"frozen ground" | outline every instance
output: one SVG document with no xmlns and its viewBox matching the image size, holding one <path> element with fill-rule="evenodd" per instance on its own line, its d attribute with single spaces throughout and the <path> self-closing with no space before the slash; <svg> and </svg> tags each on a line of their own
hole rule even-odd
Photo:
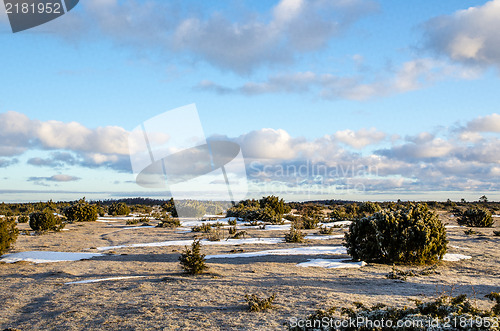
<svg viewBox="0 0 500 331">
<path fill-rule="evenodd" d="M 176 229 L 137 227 L 124 231 L 126 218 L 110 218 L 103 220 L 112 222 L 77 223 L 66 225 L 70 231 L 40 235 L 20 235 L 13 251 L 2 259 L 17 257 L 12 263 L 0 263 L 0 299 L 2 306 L 0 317 L 0 330 L 10 327 L 24 330 L 284 330 L 284 325 L 291 317 L 305 317 L 320 308 L 351 307 L 356 300 L 368 305 L 383 303 L 402 307 L 408 305 L 409 299 L 427 300 L 441 293 L 467 294 L 475 299 L 479 307 L 492 307 L 483 295 L 500 291 L 500 237 L 493 236 L 493 230 L 500 230 L 498 222 L 492 229 L 475 229 L 484 235 L 465 235 L 462 228 L 446 227 L 447 235 L 450 242 L 446 260 L 438 263 L 436 274 L 413 277 L 404 282 L 385 278 L 393 266 L 373 263 L 350 262 L 342 243 L 342 238 L 347 229 L 335 228 L 330 236 L 320 236 L 317 229 L 304 231 L 310 239 L 302 244 L 283 243 L 285 229 L 265 230 L 254 228 L 246 229 L 247 237 L 235 241 L 203 242 L 202 252 L 208 256 L 208 273 L 194 277 L 184 276 L 178 259 L 185 246 L 192 242 L 194 233 L 176 233 Z M 275 308 L 263 313 L 252 313 L 247 311 L 243 295 L 252 293 L 264 296 L 276 293 Z M 443 222 L 456 226 L 454 218 L 441 214 Z M 51 263 L 38 263 L 30 252 L 41 252 L 38 260 Z M 397 266 L 401 269 L 414 270 L 420 266 Z M 27 230 L 28 224 L 19 224 L 20 230 Z M 51 251 L 59 255 L 49 258 Z"/>
</svg>

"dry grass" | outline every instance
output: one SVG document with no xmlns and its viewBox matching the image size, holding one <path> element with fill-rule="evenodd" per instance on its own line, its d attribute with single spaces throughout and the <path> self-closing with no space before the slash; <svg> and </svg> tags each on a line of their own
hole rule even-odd
<svg viewBox="0 0 500 331">
<path fill-rule="evenodd" d="M 255 258 L 215 259 L 207 261 L 211 272 L 195 277 L 184 276 L 178 259 L 184 246 L 128 248 L 115 249 L 114 253 L 90 260 L 41 264 L 28 263 L 0 264 L 0 299 L 3 304 L 0 316 L 0 329 L 11 327 L 26 330 L 62 329 L 67 330 L 97 329 L 112 330 L 173 330 L 196 329 L 223 330 L 279 330 L 292 317 L 305 317 L 320 308 L 324 309 L 334 306 L 349 306 L 358 300 L 369 306 L 379 303 L 402 307 L 409 304 L 408 299 L 428 299 L 447 291 L 453 295 L 464 294 L 477 299 L 478 306 L 484 308 L 492 306 L 484 296 L 500 290 L 500 247 L 498 238 L 492 233 L 499 230 L 498 221 L 494 228 L 484 230 L 484 236 L 466 236 L 461 228 L 447 228 L 450 245 L 449 252 L 471 255 L 473 259 L 459 262 L 440 262 L 437 274 L 409 277 L 403 282 L 384 277 L 393 269 L 390 265 L 370 264 L 360 269 L 332 269 L 295 267 L 297 263 L 326 256 L 271 256 Z M 14 251 L 45 250 L 83 252 L 98 252 L 94 247 L 184 239 L 192 239 L 192 233 L 176 233 L 176 229 L 162 228 L 144 228 L 123 231 L 124 221 L 116 223 L 101 223 L 69 224 L 66 231 L 38 236 L 20 235 Z M 286 243 L 273 245 L 217 246 L 203 246 L 203 254 L 222 254 L 243 249 L 247 252 L 270 249 L 323 245 L 341 245 L 341 238 L 303 243 Z M 275 293 L 277 298 L 273 309 L 257 314 L 248 311 L 244 296 L 249 293 Z M 85 284 L 64 285 L 68 282 L 89 279 L 138 275 L 147 277 L 124 280 Z M 248 237 L 283 237 L 287 231 L 248 230 Z M 445 223 L 456 224 L 452 218 L 441 216 Z M 27 230 L 27 224 L 19 224 L 21 230 Z M 307 235 L 318 230 L 304 230 Z M 397 267 L 406 271 L 404 266 Z"/>
</svg>

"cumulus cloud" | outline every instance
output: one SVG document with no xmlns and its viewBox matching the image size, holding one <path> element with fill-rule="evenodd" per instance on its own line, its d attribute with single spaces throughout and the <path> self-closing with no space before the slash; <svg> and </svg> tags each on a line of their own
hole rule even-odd
<svg viewBox="0 0 500 331">
<path fill-rule="evenodd" d="M 497 130 L 498 114 L 474 118 L 458 129 L 454 127 L 436 134 L 425 132 L 399 139 L 388 139 L 391 135 L 373 128 L 356 130 L 343 130 L 311 140 L 301 137 L 294 137 L 284 130 L 267 128 L 250 132 L 235 138 L 215 137 L 221 139 L 228 139 L 239 143 L 247 164 L 247 175 L 259 186 L 278 183 L 286 188 L 308 187 L 326 189 L 338 188 L 345 189 L 357 187 L 367 191 L 393 191 L 404 190 L 408 192 L 419 190 L 500 190 L 500 140 L 498 135 L 487 134 Z M 77 166 L 92 168 L 105 167 L 120 171 L 130 171 L 129 155 L 122 153 L 123 145 L 119 138 L 125 130 L 113 127 L 109 130 L 88 129 L 76 123 L 65 123 L 52 121 L 42 122 L 30 119 L 19 113 L 8 113 L 0 124 L 13 123 L 0 132 L 4 145 L 23 150 L 52 150 L 41 157 L 31 157 L 27 163 L 34 166 L 55 168 L 62 172 L 66 167 Z M 31 177 L 30 181 L 38 185 L 79 180 L 76 176 L 58 174 L 50 177 Z M 15 156 L 8 154 L 0 158 L 0 167 L 6 167 L 19 161 Z M 91 142 L 92 150 L 78 137 L 66 136 L 66 131 L 71 129 L 78 135 L 83 135 Z M 367 146 L 383 143 L 389 147 L 369 150 Z M 99 140 L 110 137 L 117 142 L 99 145 Z M 53 136 L 57 138 L 64 141 L 54 141 Z M 54 127 L 63 132 L 55 132 Z"/>
<path fill-rule="evenodd" d="M 500 68 L 500 36 L 498 32 L 500 28 L 500 22 L 497 17 L 500 17 L 500 0 L 494 0 L 488 2 L 483 5 L 458 11 L 451 15 L 447 15 L 434 18 L 425 24 L 426 40 L 427 46 L 439 54 L 443 54 L 455 61 L 474 65 L 485 66 L 493 65 Z"/>
<path fill-rule="evenodd" d="M 427 132 L 404 138 L 404 143 L 386 141 L 392 145 L 387 148 L 361 153 L 342 147 L 344 145 L 357 149 L 380 142 L 389 135 L 372 128 L 355 131 L 345 130 L 313 140 L 292 137 L 284 130 L 262 129 L 238 137 L 243 152 L 252 156 L 247 159 L 247 174 L 258 189 L 270 190 L 276 189 L 289 192 L 300 189 L 307 193 L 317 193 L 334 194 L 336 190 L 362 190 L 368 192 L 402 192 L 431 191 L 496 190 L 500 189 L 500 139 L 494 136 L 482 137 L 478 140 L 463 140 L 459 132 L 451 128 L 440 136 Z M 479 117 L 469 122 L 469 126 L 476 127 L 470 123 L 480 123 L 491 116 Z"/>
<path fill-rule="evenodd" d="M 87 128 L 80 124 L 75 122 L 66 123 L 58 121 L 48 121 L 44 122 L 36 120 L 29 119 L 26 115 L 12 111 L 0 114 L 0 139 L 2 143 L 0 150 L 0 155 L 8 156 L 21 154 L 29 148 L 56 149 L 68 149 L 81 152 L 89 152 L 109 154 L 119 154 L 123 155 L 128 154 L 128 146 L 127 144 L 128 132 L 121 127 L 111 126 L 92 129 Z"/>
<path fill-rule="evenodd" d="M 362 0 L 339 1 L 303 0 L 281 0 L 271 11 L 271 20 L 267 22 L 258 16 L 243 22 L 235 22 L 224 16 L 217 14 L 205 20 L 198 18 L 189 18 L 182 21 L 175 30 L 173 37 L 175 47 L 193 52 L 220 67 L 245 73 L 262 64 L 273 64 L 291 61 L 296 53 L 316 50 L 326 45 L 332 37 L 337 36 L 348 26 L 360 17 L 376 11 L 378 7 L 374 2 Z"/>
<path fill-rule="evenodd" d="M 114 0 L 89 0 L 80 2 L 78 10 L 65 17 L 40 26 L 38 30 L 61 36 L 71 41 L 78 40 L 93 34 L 100 38 L 107 37 L 117 45 L 134 48 L 141 53 L 145 46 L 166 57 L 179 53 L 190 54 L 196 59 L 200 59 L 220 68 L 246 74 L 259 67 L 279 65 L 289 63 L 295 59 L 297 55 L 323 48 L 359 19 L 377 11 L 380 6 L 373 0 L 349 0 L 335 1 L 313 0 L 285 0 L 277 1 L 265 12 L 252 12 L 248 8 L 242 15 L 224 12 L 222 8 L 211 13 L 203 13 L 182 1 L 149 1 L 145 2 L 133 0 L 118 1 Z"/>
<path fill-rule="evenodd" d="M 465 127 L 464 131 L 473 132 L 489 132 L 500 133 L 500 115 L 495 113 L 490 115 L 479 117 L 467 123 L 466 127 Z"/>
<path fill-rule="evenodd" d="M 404 63 L 394 73 L 380 73 L 374 81 L 367 81 L 365 77 L 360 75 L 340 76 L 329 74 L 322 74 L 311 72 L 303 72 L 272 75 L 266 81 L 256 82 L 248 82 L 238 87 L 228 87 L 209 80 L 203 80 L 195 88 L 220 94 L 241 94 L 249 96 L 273 93 L 303 93 L 314 92 L 320 97 L 326 99 L 338 99 L 365 100 L 375 97 L 381 97 L 425 88 L 441 80 L 454 78 L 469 79 L 475 78 L 478 74 L 477 70 L 465 69 L 460 66 L 451 65 L 446 62 L 425 58 L 408 61 Z"/>
<path fill-rule="evenodd" d="M 417 142 L 411 142 L 388 149 L 380 150 L 376 151 L 376 153 L 391 158 L 396 158 L 411 161 L 419 162 L 426 159 L 430 159 L 442 157 L 448 155 L 453 150 L 454 146 L 449 142 L 440 138 L 436 138 L 429 141 L 419 143 Z"/>
<path fill-rule="evenodd" d="M 241 136 L 238 141 L 244 153 L 245 157 L 252 158 L 281 159 L 290 159 L 297 155 L 294 149 L 295 142 L 287 132 L 283 130 L 265 129 L 257 130 Z"/>
<path fill-rule="evenodd" d="M 11 157 L 22 154 L 29 150 L 55 150 L 48 158 L 34 157 L 29 159 L 26 163 L 37 166 L 60 167 L 64 166 L 79 165 L 86 167 L 107 167 L 122 171 L 130 171 L 128 143 L 128 133 L 125 129 L 115 126 L 100 127 L 91 129 L 75 122 L 66 123 L 58 121 L 41 121 L 28 118 L 25 114 L 10 111 L 0 114 L 0 156 Z M 2 163 L 4 167 L 11 165 L 12 161 Z"/>
<path fill-rule="evenodd" d="M 348 129 L 347 130 L 339 131 L 334 134 L 334 138 L 339 141 L 357 149 L 361 149 L 369 145 L 377 143 L 385 139 L 386 135 L 385 133 L 378 131 L 374 128 L 369 129 L 362 129 L 356 132 Z"/>
</svg>

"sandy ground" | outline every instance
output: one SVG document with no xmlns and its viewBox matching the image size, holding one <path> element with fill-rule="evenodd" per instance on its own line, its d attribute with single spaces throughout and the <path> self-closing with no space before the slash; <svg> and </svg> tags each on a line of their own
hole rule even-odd
<svg viewBox="0 0 500 331">
<path fill-rule="evenodd" d="M 80 261 L 36 264 L 28 262 L 0 263 L 0 330 L 9 327 L 24 330 L 283 330 L 291 317 L 303 318 L 317 309 L 335 306 L 349 306 L 354 300 L 370 304 L 382 303 L 401 306 L 413 306 L 409 299 L 429 299 L 443 293 L 456 295 L 464 293 L 476 298 L 478 306 L 484 308 L 492 306 L 483 296 L 493 291 L 500 292 L 500 237 L 493 236 L 493 230 L 500 230 L 500 219 L 496 218 L 495 228 L 477 230 L 485 236 L 466 236 L 461 228 L 448 228 L 449 246 L 448 252 L 470 255 L 473 259 L 456 262 L 440 262 L 437 274 L 409 278 L 404 282 L 385 278 L 392 267 L 387 265 L 369 264 L 361 268 L 343 269 L 304 268 L 295 265 L 313 258 L 338 258 L 338 256 L 272 256 L 248 258 L 214 259 L 208 261 L 209 271 L 204 275 L 193 277 L 183 275 L 178 259 L 183 246 L 123 248 L 101 252 L 96 247 L 172 240 L 191 239 L 192 233 L 177 234 L 175 230 L 158 228 L 124 229 L 126 222 L 69 224 L 66 231 L 36 236 L 20 235 L 12 252 L 39 250 L 46 251 L 108 253 L 104 256 Z M 292 244 L 225 246 L 203 246 L 203 254 L 224 254 L 243 248 L 246 252 L 293 247 L 341 245 L 342 239 L 325 240 L 314 240 L 301 244 Z M 267 295 L 276 294 L 275 309 L 257 313 L 248 311 L 243 295 L 252 293 Z M 73 281 L 123 276 L 142 276 L 146 277 L 82 284 L 64 284 Z M 286 231 L 247 230 L 250 237 L 282 237 Z M 440 216 L 445 224 L 457 225 L 449 216 L 441 212 Z M 27 224 L 19 224 L 20 229 L 27 229 Z M 346 230 L 336 229 L 334 234 L 339 234 Z M 308 230 L 311 235 L 318 231 Z M 416 267 L 398 267 L 402 269 Z"/>
</svg>

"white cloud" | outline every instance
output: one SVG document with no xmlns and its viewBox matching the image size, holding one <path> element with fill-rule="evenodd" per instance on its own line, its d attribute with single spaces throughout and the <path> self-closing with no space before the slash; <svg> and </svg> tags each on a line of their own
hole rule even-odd
<svg viewBox="0 0 500 331">
<path fill-rule="evenodd" d="M 260 129 L 262 130 L 253 131 L 242 136 L 238 140 L 238 141 L 242 148 L 245 157 L 250 158 L 279 159 L 285 160 L 290 159 L 296 156 L 296 151 L 294 148 L 295 142 L 287 132 L 280 129 L 276 130 L 272 129 Z"/>
<path fill-rule="evenodd" d="M 11 157 L 22 154 L 29 150 L 51 150 L 68 151 L 52 153 L 49 158 L 34 157 L 28 160 L 28 164 L 38 166 L 61 167 L 67 165 L 79 165 L 87 167 L 105 166 L 121 171 L 129 171 L 130 167 L 128 156 L 128 133 L 125 129 L 115 126 L 100 127 L 93 129 L 88 128 L 77 122 L 66 123 L 58 121 L 42 121 L 30 119 L 25 115 L 12 111 L 0 114 L 0 156 Z M 5 161 L 1 165 L 5 167 L 13 163 Z"/>
<path fill-rule="evenodd" d="M 398 70 L 390 74 L 380 73 L 375 81 L 366 81 L 365 77 L 357 75 L 349 76 L 338 76 L 330 74 L 319 74 L 310 71 L 275 75 L 268 77 L 267 81 L 257 82 L 248 82 L 238 87 L 229 87 L 220 85 L 212 81 L 206 80 L 200 82 L 197 88 L 203 90 L 214 92 L 220 94 L 242 94 L 251 96 L 255 95 L 273 93 L 303 93 L 314 92 L 323 99 L 336 99 L 365 100 L 376 97 L 381 97 L 425 88 L 439 81 L 456 78 L 467 79 L 477 78 L 478 71 L 448 64 L 444 62 L 431 59 L 424 58 L 404 62 Z"/>
<path fill-rule="evenodd" d="M 0 137 L 2 144 L 0 151 L 0 155 L 8 156 L 21 154 L 29 148 L 35 147 L 46 149 L 59 149 L 76 151 L 81 152 L 90 152 L 108 154 L 115 154 L 124 155 L 128 154 L 128 148 L 127 144 L 128 132 L 122 128 L 114 126 L 100 127 L 93 129 L 89 129 L 78 123 L 74 122 L 66 123 L 58 121 L 42 121 L 29 119 L 26 115 L 11 111 L 0 114 Z"/>
<path fill-rule="evenodd" d="M 355 186 L 371 191 L 459 190 L 499 190 L 500 140 L 496 135 L 475 136 L 481 132 L 491 132 L 497 129 L 496 122 L 498 114 L 475 118 L 458 130 L 451 128 L 439 137 L 428 132 L 405 138 L 402 144 L 399 139 L 385 139 L 391 135 L 372 128 L 355 131 L 343 130 L 311 140 L 300 137 L 293 137 L 283 129 L 263 129 L 250 132 L 233 139 L 240 144 L 247 163 L 247 170 L 251 178 L 261 183 L 281 183 L 287 187 L 301 187 L 309 185 L 316 187 L 340 188 L 344 189 Z M 130 170 L 130 162 L 125 145 L 128 140 L 124 129 L 117 127 L 90 129 L 76 122 L 66 123 L 55 121 L 42 122 L 30 119 L 22 114 L 11 112 L 0 114 L 0 139 L 5 146 L 19 149 L 21 154 L 27 150 L 54 150 L 46 157 L 32 157 L 27 161 L 31 166 L 48 167 L 60 170 L 73 166 L 94 167 L 108 167 L 119 171 Z M 29 179 L 39 185 L 47 185 L 51 182 L 75 181 L 79 178 L 60 174 L 49 177 L 33 177 Z M 11 153 L 0 159 L 0 167 L 7 167 L 19 162 Z M 393 145 L 385 149 L 372 151 L 364 148 L 382 141 Z"/>
<path fill-rule="evenodd" d="M 458 11 L 451 15 L 441 16 L 428 21 L 425 26 L 427 37 L 427 45 L 437 53 L 444 54 L 452 60 L 481 66 L 488 65 L 500 66 L 500 34 L 497 33 L 500 29 L 500 0 L 494 0 L 488 2 L 483 5 Z"/>
<path fill-rule="evenodd" d="M 323 48 L 334 38 L 338 36 L 361 17 L 374 13 L 378 10 L 378 4 L 371 0 L 348 0 L 336 1 L 314 0 L 287 0 L 275 1 L 273 6 L 265 12 L 252 12 L 248 10 L 242 15 L 225 13 L 221 10 L 210 13 L 201 13 L 197 10 L 192 10 L 186 2 L 176 1 L 151 1 L 143 2 L 132 0 L 89 0 L 80 2 L 79 10 L 37 28 L 40 31 L 49 32 L 63 37 L 71 42 L 93 34 L 101 38 L 106 37 L 121 46 L 132 47 L 142 54 L 144 47 L 169 57 L 174 53 L 179 52 L 191 54 L 196 59 L 200 59 L 220 68 L 246 74 L 259 67 L 280 65 L 293 62 L 297 55 Z"/>
<path fill-rule="evenodd" d="M 249 145 L 242 144 L 242 150 L 253 149 L 252 158 L 247 166 L 250 178 L 256 181 L 263 190 L 272 189 L 272 184 L 284 190 L 302 189 L 308 192 L 331 192 L 332 188 L 342 190 L 354 189 L 368 191 L 388 192 L 443 191 L 499 190 L 500 139 L 493 137 L 486 137 L 464 141 L 462 135 L 451 127 L 441 138 L 427 132 L 404 138 L 406 142 L 382 150 L 366 151 L 362 154 L 340 147 L 339 143 L 349 142 L 354 148 L 361 148 L 365 143 L 378 141 L 390 135 L 373 129 L 366 129 L 355 132 L 346 130 L 313 140 L 291 137 L 286 131 L 266 129 L 252 132 L 248 135 L 255 144 Z M 481 118 L 477 118 L 469 123 L 481 122 Z M 247 135 L 243 135 L 239 139 L 243 142 Z M 360 136 L 366 140 L 358 143 Z"/>
<path fill-rule="evenodd" d="M 386 135 L 385 133 L 378 131 L 374 128 L 369 129 L 362 129 L 356 132 L 348 129 L 343 131 L 338 131 L 333 135 L 335 139 L 339 141 L 357 149 L 361 149 L 369 145 L 377 143 L 385 139 Z"/>
<path fill-rule="evenodd" d="M 482 117 L 479 117 L 467 123 L 466 128 L 465 126 L 465 131 L 472 132 L 491 132 L 500 133 L 500 115 L 495 113 L 490 115 Z"/>
<path fill-rule="evenodd" d="M 80 179 L 79 177 L 62 174 L 58 174 L 60 175 L 54 175 L 48 178 L 47 180 L 51 181 L 62 182 L 75 181 Z"/>
<path fill-rule="evenodd" d="M 48 177 L 32 177 L 28 178 L 28 181 L 36 182 L 34 184 L 46 186 L 48 185 L 42 182 L 66 182 L 77 181 L 81 179 L 81 178 L 64 174 L 58 174 Z"/>
<path fill-rule="evenodd" d="M 409 143 L 402 145 L 394 147 L 388 150 L 380 151 L 381 154 L 389 157 L 393 157 L 406 160 L 419 160 L 433 158 L 437 158 L 449 155 L 449 154 L 453 149 L 454 147 L 451 143 L 440 138 L 436 138 L 431 141 L 423 143 Z"/>
<path fill-rule="evenodd" d="M 186 50 L 198 55 L 220 67 L 233 70 L 242 73 L 246 73 L 259 66 L 290 62 L 294 59 L 295 54 L 319 49 L 325 46 L 328 42 L 361 16 L 374 12 L 378 7 L 374 2 L 363 0 L 337 1 L 310 0 L 306 2 L 302 0 L 282 0 L 272 9 L 271 20 L 267 22 L 258 16 L 243 22 L 235 22 L 219 14 L 204 20 L 197 18 L 189 18 L 182 21 L 176 29 L 173 38 L 174 44 L 177 49 Z"/>
</svg>

